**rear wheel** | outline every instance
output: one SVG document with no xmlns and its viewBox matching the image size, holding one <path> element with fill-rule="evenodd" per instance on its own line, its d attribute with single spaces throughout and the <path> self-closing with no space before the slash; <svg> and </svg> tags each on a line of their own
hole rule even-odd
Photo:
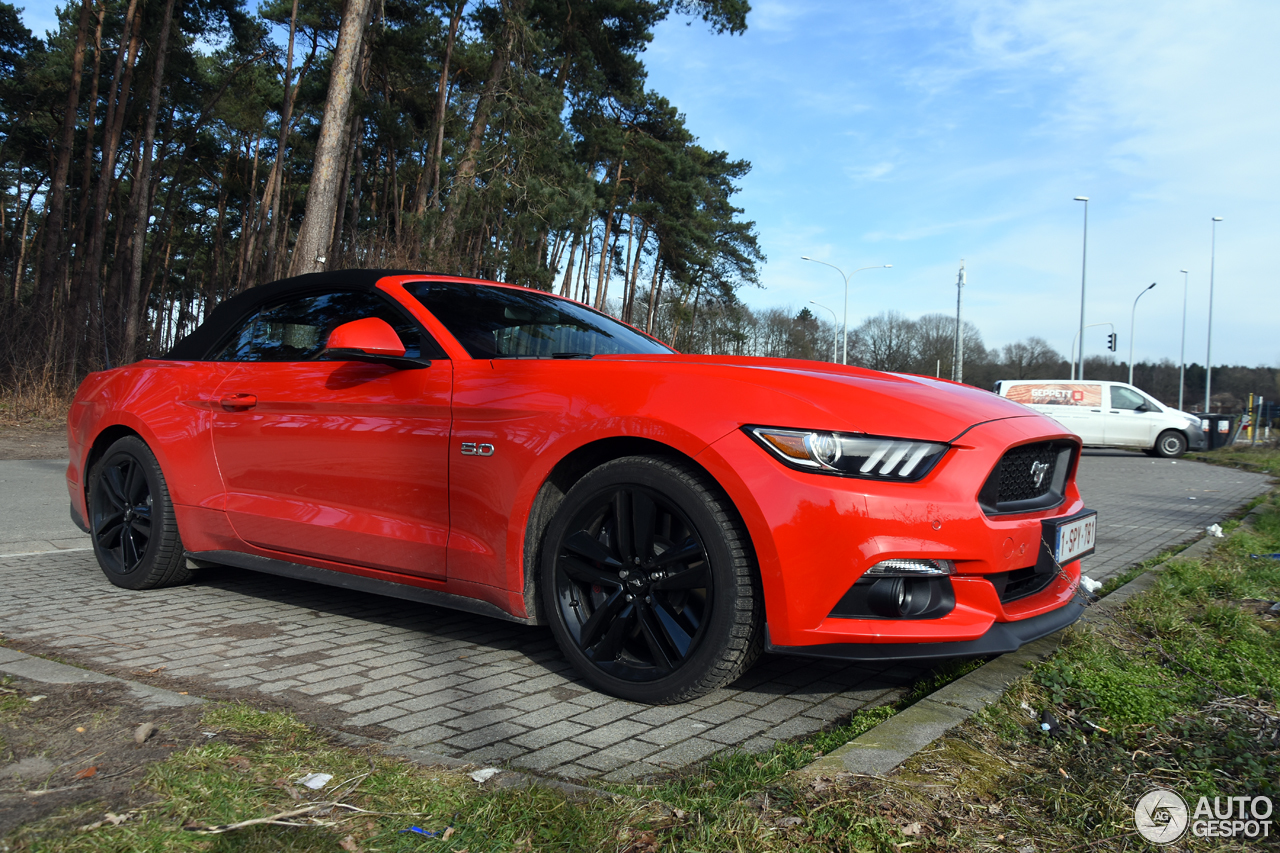
<svg viewBox="0 0 1280 853">
<path fill-rule="evenodd" d="M 1165 458 L 1178 458 L 1186 452 L 1188 444 L 1186 437 L 1181 433 L 1174 430 L 1167 430 L 1159 435 L 1154 448 L 1155 454 Z"/>
<path fill-rule="evenodd" d="M 112 444 L 90 472 L 88 493 L 89 526 L 95 555 L 105 575 L 114 585 L 133 590 L 154 588 L 182 583 L 190 578 L 167 486 L 158 462 L 145 443 L 135 436 L 126 436 Z"/>
<path fill-rule="evenodd" d="M 609 462 L 586 475 L 568 492 L 548 527 L 542 552 L 541 591 L 553 632 L 565 655 L 585 678 L 598 688 L 625 699 L 650 703 L 684 702 L 732 681 L 759 656 L 762 645 L 762 600 L 756 587 L 747 538 L 729 502 L 700 472 L 673 462 L 646 457 L 629 457 Z"/>
</svg>

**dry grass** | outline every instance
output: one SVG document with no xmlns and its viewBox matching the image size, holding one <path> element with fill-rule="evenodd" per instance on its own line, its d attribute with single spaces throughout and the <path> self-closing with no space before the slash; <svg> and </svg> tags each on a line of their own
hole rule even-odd
<svg viewBox="0 0 1280 853">
<path fill-rule="evenodd" d="M 75 387 L 42 379 L 38 377 L 21 377 L 0 384 L 0 428 L 17 426 L 32 427 L 52 427 L 65 423 L 67 412 L 75 392 Z"/>
</svg>

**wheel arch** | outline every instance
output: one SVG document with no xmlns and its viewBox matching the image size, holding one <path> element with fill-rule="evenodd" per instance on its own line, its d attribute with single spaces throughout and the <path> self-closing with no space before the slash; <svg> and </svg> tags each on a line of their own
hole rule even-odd
<svg viewBox="0 0 1280 853">
<path fill-rule="evenodd" d="M 652 439 L 630 436 L 614 436 L 593 441 L 574 449 L 553 466 L 536 493 L 527 517 L 523 547 L 522 593 L 527 615 L 540 624 L 548 624 L 538 592 L 543 535 L 568 491 L 587 473 L 612 460 L 629 456 L 646 456 L 670 460 L 692 468 L 701 474 L 721 492 L 727 504 L 734 512 L 754 565 L 755 556 L 749 529 L 729 492 L 708 469 L 694 458 L 674 447 Z"/>
<path fill-rule="evenodd" d="M 1150 452 L 1158 456 L 1164 457 L 1165 455 L 1160 448 L 1161 443 L 1165 436 L 1171 434 L 1176 435 L 1181 437 L 1183 442 L 1182 455 L 1191 448 L 1192 440 L 1188 429 L 1182 428 L 1169 427 L 1159 431 L 1152 445 Z"/>
<path fill-rule="evenodd" d="M 87 454 L 83 468 L 83 482 L 81 486 L 87 511 L 88 491 L 90 484 L 90 474 L 98 460 L 104 455 L 109 447 L 120 439 L 129 436 L 137 437 L 150 447 L 150 443 L 136 430 L 126 425 L 117 423 L 106 427 L 95 436 Z"/>
</svg>

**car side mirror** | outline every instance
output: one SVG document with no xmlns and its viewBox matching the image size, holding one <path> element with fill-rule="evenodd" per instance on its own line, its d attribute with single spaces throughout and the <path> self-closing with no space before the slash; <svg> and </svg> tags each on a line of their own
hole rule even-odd
<svg viewBox="0 0 1280 853">
<path fill-rule="evenodd" d="M 406 349 L 393 328 L 386 321 L 379 318 L 365 318 L 340 325 L 332 331 L 325 346 L 325 350 L 354 350 L 370 355 L 404 356 Z"/>
<path fill-rule="evenodd" d="M 379 318 L 365 318 L 340 325 L 332 331 L 325 345 L 325 351 L 339 358 L 383 364 L 404 369 L 428 367 L 429 362 L 405 357 L 406 347 L 390 324 Z"/>
</svg>

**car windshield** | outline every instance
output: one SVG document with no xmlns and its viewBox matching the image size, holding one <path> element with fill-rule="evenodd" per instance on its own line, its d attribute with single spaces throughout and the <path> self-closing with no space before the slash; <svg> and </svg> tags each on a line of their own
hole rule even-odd
<svg viewBox="0 0 1280 853">
<path fill-rule="evenodd" d="M 630 327 L 584 306 L 534 290 L 492 287 L 459 282 L 419 282 L 407 284 L 406 289 L 445 326 L 473 358 L 573 358 L 609 354 L 669 353 L 673 350 Z"/>
</svg>

